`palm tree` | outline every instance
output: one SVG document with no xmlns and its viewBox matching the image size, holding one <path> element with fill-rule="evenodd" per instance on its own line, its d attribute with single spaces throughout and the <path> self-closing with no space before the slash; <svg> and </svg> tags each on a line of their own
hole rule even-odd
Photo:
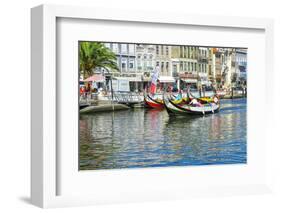
<svg viewBox="0 0 281 213">
<path fill-rule="evenodd" d="M 119 69 L 117 63 L 117 59 L 115 55 L 109 48 L 105 47 L 105 45 L 99 42 L 80 42 L 79 51 L 79 65 L 80 73 L 84 75 L 82 76 L 85 78 L 90 76 L 93 75 L 95 69 L 98 68 L 103 68 L 107 70 L 108 71 L 118 71 Z"/>
</svg>

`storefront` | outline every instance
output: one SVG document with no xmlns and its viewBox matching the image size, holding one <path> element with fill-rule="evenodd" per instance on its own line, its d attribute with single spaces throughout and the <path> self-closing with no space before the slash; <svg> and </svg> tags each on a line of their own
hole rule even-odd
<svg viewBox="0 0 281 213">
<path fill-rule="evenodd" d="M 200 85 L 203 86 L 207 87 L 211 86 L 212 82 L 208 79 L 208 77 L 207 73 L 199 73 Z"/>
<path fill-rule="evenodd" d="M 123 82 L 124 86 L 126 82 L 127 85 L 128 83 L 128 87 L 127 89 L 123 91 L 130 92 L 138 92 L 142 91 L 143 85 L 142 79 L 140 75 L 136 75 L 136 76 L 117 77 L 113 77 L 113 81 L 117 81 L 118 85 L 121 84 L 118 82 Z M 118 91 L 122 91 L 119 88 L 118 86 Z M 116 88 L 117 88 L 116 86 L 115 91 L 117 91 Z M 121 87 L 124 88 L 126 87 Z"/>
<path fill-rule="evenodd" d="M 198 81 L 197 74 L 185 73 L 179 75 L 180 83 L 180 87 L 182 90 L 186 90 L 189 87 L 193 85 L 193 86 L 197 86 Z"/>
<path fill-rule="evenodd" d="M 175 87 L 175 85 L 176 81 L 174 77 L 170 76 L 160 76 L 158 79 L 159 85 L 158 83 L 157 89 L 161 91 L 162 91 L 169 86 Z"/>
</svg>

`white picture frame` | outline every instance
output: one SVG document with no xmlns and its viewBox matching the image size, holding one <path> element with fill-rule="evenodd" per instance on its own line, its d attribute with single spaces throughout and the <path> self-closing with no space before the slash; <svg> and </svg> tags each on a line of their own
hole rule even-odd
<svg viewBox="0 0 281 213">
<path fill-rule="evenodd" d="M 59 158 L 57 150 L 57 131 L 56 127 L 57 119 L 57 79 L 56 75 L 57 65 L 56 53 L 57 19 L 60 18 L 71 19 L 104 20 L 114 20 L 124 22 L 151 23 L 171 26 L 174 25 L 191 25 L 193 26 L 235 29 L 254 29 L 264 31 L 265 37 L 265 52 L 264 56 L 266 73 L 265 86 L 266 100 L 270 100 L 272 96 L 269 91 L 273 90 L 273 85 L 271 80 L 273 77 L 273 21 L 269 19 L 246 18 L 236 17 L 224 17 L 182 14 L 163 14 L 159 12 L 135 11 L 124 11 L 109 9 L 104 14 L 104 8 L 90 8 L 66 6 L 42 5 L 31 9 L 31 24 L 32 28 L 31 33 L 31 52 L 32 60 L 31 81 L 32 85 L 31 90 L 31 187 L 31 200 L 33 204 L 44 208 L 53 207 L 85 205 L 100 203 L 124 202 L 131 201 L 135 202 L 144 200 L 144 196 L 149 200 L 160 200 L 198 196 L 219 195 L 242 194 L 261 193 L 270 191 L 270 184 L 266 178 L 258 184 L 245 184 L 229 186 L 222 185 L 217 187 L 201 188 L 195 184 L 195 188 L 191 189 L 187 192 L 185 189 L 172 188 L 161 190 L 148 196 L 144 195 L 146 194 L 133 196 L 129 193 L 121 197 L 117 195 L 111 197 L 98 199 L 96 196 L 70 195 L 57 195 L 58 185 L 58 172 L 57 159 Z M 266 129 L 265 142 L 269 142 L 270 138 L 270 134 L 273 130 L 270 116 L 268 116 L 266 122 Z M 270 176 L 270 171 L 264 168 L 270 168 L 267 162 L 260 172 L 266 173 L 265 176 Z M 266 101 L 263 106 L 268 106 Z"/>
</svg>

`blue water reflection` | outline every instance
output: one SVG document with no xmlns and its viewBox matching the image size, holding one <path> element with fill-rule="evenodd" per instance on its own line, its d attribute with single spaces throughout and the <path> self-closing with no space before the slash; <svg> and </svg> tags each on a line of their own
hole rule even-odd
<svg viewBox="0 0 281 213">
<path fill-rule="evenodd" d="M 206 116 L 192 118 L 186 117 L 170 117 L 165 110 L 161 111 L 150 109 L 133 109 L 126 111 L 106 112 L 80 116 L 80 170 L 103 169 L 126 168 L 177 166 L 200 165 L 246 163 L 247 159 L 246 142 L 246 99 L 238 99 L 234 100 L 222 100 L 222 107 L 219 113 Z"/>
</svg>

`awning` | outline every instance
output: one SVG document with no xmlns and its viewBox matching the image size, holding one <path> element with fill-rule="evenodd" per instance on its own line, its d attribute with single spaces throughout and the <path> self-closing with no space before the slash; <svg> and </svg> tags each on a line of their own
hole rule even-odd
<svg viewBox="0 0 281 213">
<path fill-rule="evenodd" d="M 151 81 L 151 77 L 144 77 L 143 80 L 143 82 L 150 82 Z"/>
<path fill-rule="evenodd" d="M 120 80 L 128 80 L 130 82 L 140 82 L 143 80 L 139 77 L 113 77 L 113 79 Z"/>
<path fill-rule="evenodd" d="M 160 76 L 158 79 L 160 83 L 174 83 L 175 82 L 175 78 L 171 76 Z"/>
<path fill-rule="evenodd" d="M 203 78 L 207 78 L 207 73 L 199 73 L 199 75 L 198 73 L 199 77 Z"/>
<path fill-rule="evenodd" d="M 105 77 L 103 75 L 97 74 L 96 74 L 92 75 L 93 76 L 86 78 L 88 79 L 82 80 L 85 82 L 104 82 L 105 81 Z"/>
<path fill-rule="evenodd" d="M 183 81 L 187 83 L 197 83 L 197 79 L 191 78 L 190 79 L 188 78 L 184 79 L 180 79 Z"/>
<path fill-rule="evenodd" d="M 210 86 L 212 83 L 213 82 L 207 80 L 205 81 L 201 81 L 202 86 L 203 85 L 207 85 Z"/>
</svg>

